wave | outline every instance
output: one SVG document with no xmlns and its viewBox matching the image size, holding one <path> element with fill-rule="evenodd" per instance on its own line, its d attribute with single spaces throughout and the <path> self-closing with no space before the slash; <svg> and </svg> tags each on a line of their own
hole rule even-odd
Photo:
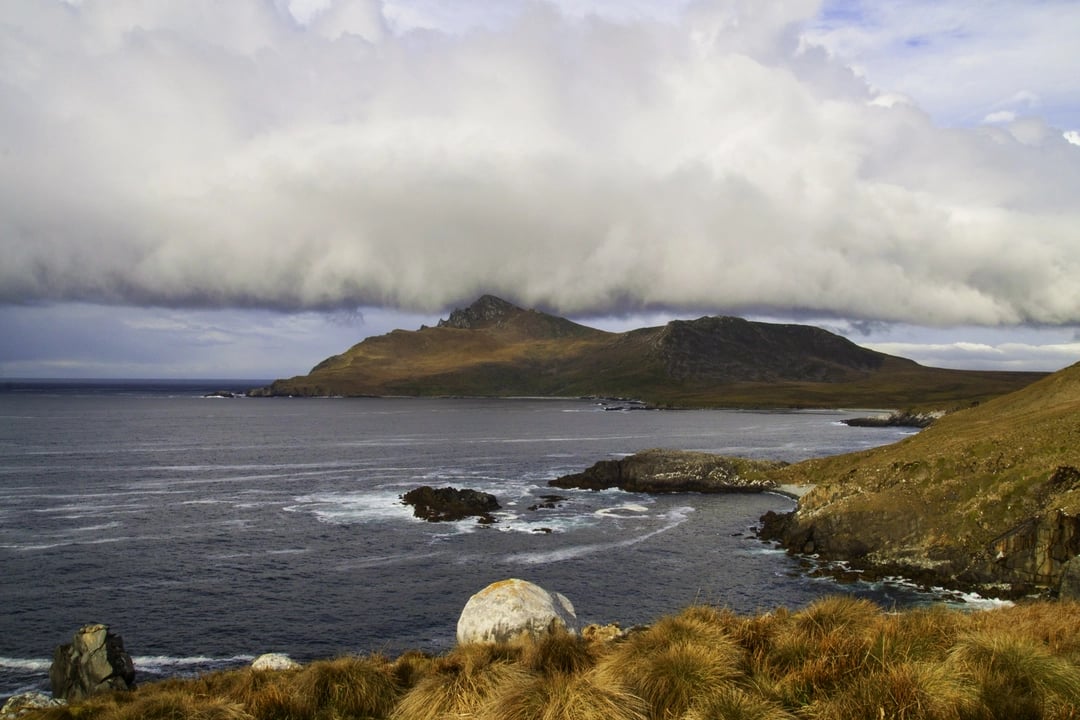
<svg viewBox="0 0 1080 720">
<path fill-rule="evenodd" d="M 674 508 L 660 517 L 667 522 L 659 528 L 627 539 L 613 542 L 580 545 L 546 551 L 513 553 L 496 559 L 496 561 L 510 564 L 529 565 L 545 564 L 578 558 L 592 554 L 632 546 L 669 531 L 686 521 L 695 508 L 688 506 Z M 472 558 L 460 558 L 459 563 L 471 562 Z"/>
<path fill-rule="evenodd" d="M 48 658 L 20 658 L 0 657 L 0 669 L 7 670 L 36 671 L 43 671 L 47 672 L 51 666 L 52 660 Z"/>
</svg>

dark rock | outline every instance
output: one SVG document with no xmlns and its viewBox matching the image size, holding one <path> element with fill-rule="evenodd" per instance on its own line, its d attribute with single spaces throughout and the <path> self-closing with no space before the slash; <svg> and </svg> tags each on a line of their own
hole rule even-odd
<svg viewBox="0 0 1080 720">
<path fill-rule="evenodd" d="M 1064 601 L 1073 601 L 1080 602 L 1080 555 L 1072 558 L 1064 564 L 1061 574 L 1061 578 L 1058 590 L 1058 598 Z"/>
<path fill-rule="evenodd" d="M 521 309 L 506 301 L 491 295 L 484 295 L 467 308 L 454 310 L 447 319 L 438 321 L 437 327 L 446 327 L 460 329 L 470 329 L 488 326 L 496 323 L 504 318 L 517 312 L 521 312 Z"/>
<path fill-rule="evenodd" d="M 202 397 L 207 398 L 233 398 L 237 397 L 237 393 L 227 390 L 219 390 L 204 394 Z"/>
<path fill-rule="evenodd" d="M 532 505 L 528 507 L 528 511 L 536 511 L 542 509 L 554 509 L 559 507 L 559 503 L 563 502 L 568 498 L 558 495 L 543 495 L 539 497 L 543 502 Z"/>
<path fill-rule="evenodd" d="M 131 658 L 125 650 L 122 639 L 119 635 L 110 632 L 106 624 L 90 624 L 82 627 L 74 634 L 72 643 L 56 647 L 49 673 L 51 687 L 54 697 L 64 699 L 70 702 L 80 700 L 96 693 L 111 690 L 129 690 L 134 688 L 135 671 Z"/>
<path fill-rule="evenodd" d="M 432 522 L 461 520 L 475 515 L 479 522 L 487 524 L 497 522 L 491 513 L 501 508 L 494 495 L 469 489 L 459 489 L 448 487 L 435 489 L 429 486 L 422 486 L 402 495 L 403 504 L 412 506 L 416 517 Z"/>
<path fill-rule="evenodd" d="M 599 461 L 584 472 L 565 476 L 549 481 L 549 485 L 554 487 L 599 490 L 615 488 L 633 492 L 663 493 L 672 492 L 729 493 L 734 492 L 760 492 L 773 489 L 777 486 L 768 474 L 785 465 L 779 462 L 748 460 L 698 452 L 665 450 L 647 450 L 620 460 Z"/>
</svg>

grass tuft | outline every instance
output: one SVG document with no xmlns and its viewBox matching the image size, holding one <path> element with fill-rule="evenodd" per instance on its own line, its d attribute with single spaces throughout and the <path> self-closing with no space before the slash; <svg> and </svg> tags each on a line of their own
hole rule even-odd
<svg viewBox="0 0 1080 720">
<path fill-rule="evenodd" d="M 306 666 L 296 677 L 293 687 L 297 695 L 304 698 L 317 715 L 355 717 L 385 717 L 396 704 L 401 691 L 394 680 L 392 667 L 384 658 L 377 656 L 367 657 L 343 657 L 331 660 L 319 661 Z"/>
<path fill-rule="evenodd" d="M 522 649 L 506 645 L 475 644 L 460 646 L 447 655 L 434 659 L 430 673 L 421 679 L 401 699 L 390 715 L 391 720 L 448 720 L 452 718 L 473 717 L 500 688 L 509 688 L 522 685 L 532 678 L 531 673 L 519 664 Z"/>
<path fill-rule="evenodd" d="M 980 631 L 961 638 L 948 657 L 948 664 L 957 671 L 971 674 L 990 718 L 1040 718 L 1052 716 L 1061 708 L 1080 708 L 1080 669 L 1066 659 L 1055 655 L 1042 643 L 1029 637 Z"/>
<path fill-rule="evenodd" d="M 858 677 L 830 697 L 818 701 L 811 705 L 809 714 L 816 720 L 846 720 L 850 718 L 892 718 L 898 720 L 958 720 L 974 717 L 979 709 L 976 690 L 943 664 L 905 662 L 891 665 L 886 669 Z"/>
<path fill-rule="evenodd" d="M 682 716 L 681 720 L 794 720 L 794 716 L 778 704 L 732 685 L 727 685 L 708 695 L 696 703 Z"/>
<path fill-rule="evenodd" d="M 477 715 L 478 720 L 647 720 L 646 703 L 620 686 L 598 681 L 595 673 L 569 674 L 553 672 L 544 675 L 533 676 L 524 682 L 505 686 L 503 691 L 493 696 Z"/>
</svg>

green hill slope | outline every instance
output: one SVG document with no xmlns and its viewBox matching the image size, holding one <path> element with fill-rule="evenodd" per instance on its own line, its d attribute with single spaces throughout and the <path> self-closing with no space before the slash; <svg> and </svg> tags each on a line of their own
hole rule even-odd
<svg viewBox="0 0 1080 720">
<path fill-rule="evenodd" d="M 857 566 L 883 573 L 894 572 L 952 586 L 987 586 L 1019 593 L 1034 587 L 1056 588 L 1064 562 L 1080 552 L 1080 367 L 1078 363 L 1019 391 L 948 416 L 903 442 L 861 453 L 808 461 L 783 469 L 781 482 L 818 484 L 790 517 L 768 517 L 763 534 L 778 539 L 790 549 L 853 561 Z"/>
<path fill-rule="evenodd" d="M 660 406 L 799 407 L 955 405 L 1002 394 L 1032 382 L 1043 374 L 957 371 L 923 367 L 914 362 L 863 348 L 817 327 L 753 322 L 734 317 L 707 317 L 621 333 L 608 333 L 534 310 L 525 310 L 493 296 L 484 296 L 468 307 L 454 311 L 437 326 L 369 338 L 341 354 L 322 361 L 307 375 L 277 381 L 253 395 L 554 396 L 599 396 L 632 397 Z"/>
</svg>

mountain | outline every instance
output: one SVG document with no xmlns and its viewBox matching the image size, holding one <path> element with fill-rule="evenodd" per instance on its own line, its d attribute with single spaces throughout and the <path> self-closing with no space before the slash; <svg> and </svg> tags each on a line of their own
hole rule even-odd
<svg viewBox="0 0 1080 720">
<path fill-rule="evenodd" d="M 826 559 L 841 559 L 874 574 L 898 574 L 935 584 L 1017 595 L 1038 589 L 1055 589 L 1066 561 L 1080 553 L 1080 362 L 1016 392 L 942 418 L 927 429 L 899 443 L 859 453 L 806 461 L 780 470 L 778 482 L 817 484 L 790 516 L 766 515 L 763 534 L 797 552 L 815 553 Z"/>
<path fill-rule="evenodd" d="M 322 361 L 307 375 L 276 381 L 271 386 L 252 391 L 253 395 L 438 396 L 586 396 L 633 397 L 659 406 L 898 407 L 968 403 L 1009 392 L 1044 376 L 1039 373 L 1008 373 L 949 370 L 923 367 L 912 361 L 862 348 L 842 337 L 812 326 L 753 322 L 733 317 L 706 317 L 620 333 L 602 331 L 535 310 L 527 310 L 487 294 L 466 308 L 454 310 L 447 319 L 416 331 L 398 330 L 362 341 L 345 352 Z"/>
</svg>

